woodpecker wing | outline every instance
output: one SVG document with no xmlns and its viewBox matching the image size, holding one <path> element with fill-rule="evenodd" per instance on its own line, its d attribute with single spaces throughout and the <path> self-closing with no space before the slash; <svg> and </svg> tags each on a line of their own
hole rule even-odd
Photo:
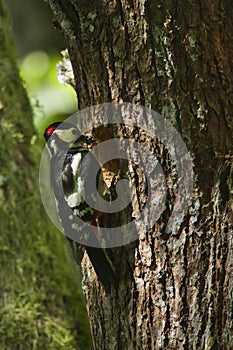
<svg viewBox="0 0 233 350">
<path fill-rule="evenodd" d="M 80 227 L 75 226 L 77 236 L 85 241 L 85 247 L 88 255 L 99 279 L 103 285 L 107 293 L 110 293 L 112 287 L 116 285 L 115 274 L 112 267 L 105 250 L 100 247 L 97 236 L 98 232 L 97 223 L 98 217 L 101 213 L 93 208 L 88 204 L 88 200 L 97 201 L 97 199 L 93 193 L 88 191 L 88 187 L 91 187 L 92 183 L 87 183 L 93 181 L 92 174 L 100 167 L 95 157 L 90 153 L 88 149 L 81 146 L 70 149 L 64 161 L 62 176 L 62 183 L 67 204 L 72 210 L 75 215 L 85 222 L 92 225 L 92 234 L 87 235 L 80 225 Z M 70 239 L 70 243 L 74 255 L 80 254 L 80 245 Z M 97 172 L 96 184 L 97 188 L 104 188 L 102 181 L 103 181 L 101 171 Z M 84 199 L 82 194 L 86 195 Z M 72 225 L 72 217 L 71 219 L 71 227 Z"/>
</svg>

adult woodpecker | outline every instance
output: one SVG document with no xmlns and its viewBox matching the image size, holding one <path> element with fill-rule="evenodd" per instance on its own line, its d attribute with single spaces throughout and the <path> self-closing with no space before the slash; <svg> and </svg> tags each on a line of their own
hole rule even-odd
<svg viewBox="0 0 233 350">
<path fill-rule="evenodd" d="M 102 214 L 90 206 L 83 198 L 84 184 L 88 177 L 92 171 L 92 167 L 97 161 L 90 152 L 88 147 L 91 143 L 91 137 L 81 134 L 79 130 L 72 124 L 65 122 L 58 122 L 52 124 L 45 129 L 44 136 L 50 156 L 50 172 L 51 184 L 54 194 L 58 212 L 58 216 L 69 241 L 74 257 L 80 254 L 80 240 L 85 243 L 85 248 L 96 273 L 106 292 L 108 295 L 115 286 L 115 274 L 110 262 L 104 249 L 101 248 L 98 239 L 98 219 Z M 92 225 L 92 233 L 87 234 L 83 232 L 82 225 L 79 226 L 75 220 L 77 217 L 87 223 Z M 97 188 L 101 180 L 100 172 L 97 178 Z M 88 196 L 94 198 L 91 192 Z"/>
</svg>

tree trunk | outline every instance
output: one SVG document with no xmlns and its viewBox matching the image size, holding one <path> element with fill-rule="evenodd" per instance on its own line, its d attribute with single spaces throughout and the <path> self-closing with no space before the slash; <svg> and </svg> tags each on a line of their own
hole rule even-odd
<svg viewBox="0 0 233 350">
<path fill-rule="evenodd" d="M 108 297 L 94 280 L 94 274 L 87 273 L 91 263 L 85 260 L 84 271 L 88 311 L 96 349 L 233 349 L 233 285 L 232 244 L 233 222 L 232 141 L 233 129 L 231 88 L 232 80 L 231 64 L 232 56 L 232 7 L 230 1 L 197 1 L 177 2 L 148 0 L 144 2 L 123 0 L 85 2 L 81 0 L 47 0 L 53 10 L 56 24 L 66 38 L 74 73 L 76 90 L 80 109 L 106 102 L 128 102 L 149 107 L 167 118 L 180 134 L 188 149 L 193 160 L 194 182 L 192 201 L 186 214 L 177 227 L 166 235 L 164 230 L 177 197 L 176 180 L 172 166 L 168 148 L 155 140 L 146 140 L 157 156 L 166 176 L 168 191 L 165 209 L 155 225 L 139 239 L 138 244 L 112 249 L 110 254 L 115 266 L 118 279 L 118 286 L 115 294 Z M 140 190 L 140 181 L 136 181 L 132 214 L 137 206 L 141 209 L 143 197 Z M 140 129 L 130 137 L 140 143 L 144 139 Z"/>
</svg>

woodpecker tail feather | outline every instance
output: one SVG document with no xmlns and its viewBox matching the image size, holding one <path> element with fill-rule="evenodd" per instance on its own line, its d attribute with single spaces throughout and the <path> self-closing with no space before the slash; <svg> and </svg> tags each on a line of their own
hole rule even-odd
<svg viewBox="0 0 233 350">
<path fill-rule="evenodd" d="M 115 273 L 103 249 L 101 248 L 97 248 L 88 246 L 86 249 L 88 255 L 97 275 L 107 294 L 110 294 L 113 289 L 115 289 L 116 285 L 116 278 Z"/>
</svg>

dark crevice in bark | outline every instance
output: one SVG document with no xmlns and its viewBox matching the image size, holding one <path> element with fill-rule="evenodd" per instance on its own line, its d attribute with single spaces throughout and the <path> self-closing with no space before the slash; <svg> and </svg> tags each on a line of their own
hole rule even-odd
<svg viewBox="0 0 233 350">
<path fill-rule="evenodd" d="M 102 67 L 101 81 L 100 85 L 103 86 L 109 86 L 109 78 L 108 71 L 106 65 L 106 60 L 105 62 L 104 57 L 102 54 L 101 44 L 102 43 L 98 42 L 98 49 L 100 53 L 99 57 L 100 67 Z M 111 91 L 110 86 L 105 93 L 106 98 L 99 102 L 103 103 L 106 102 L 110 102 L 112 99 L 111 95 Z M 93 96 L 93 100 L 92 105 L 96 104 L 95 101 L 95 96 Z"/>
<path fill-rule="evenodd" d="M 215 324 L 215 335 L 216 333 L 219 341 L 222 337 L 222 331 L 224 322 L 223 315 L 222 311 L 225 307 L 223 299 L 224 291 L 224 283 L 226 276 L 226 270 L 225 270 L 227 254 L 228 253 L 227 249 L 227 245 L 225 241 L 224 243 L 224 238 L 220 235 L 221 229 L 220 224 L 218 225 L 219 231 L 218 229 L 219 234 L 217 238 L 218 242 L 216 249 L 217 249 L 217 259 L 218 263 L 216 267 L 216 292 L 218 296 L 216 300 Z"/>
<path fill-rule="evenodd" d="M 153 228 L 151 230 L 151 262 L 150 269 L 153 270 L 155 269 L 156 263 L 156 258 L 155 243 L 156 238 L 154 236 L 152 232 L 155 230 L 155 226 L 153 226 Z"/>
<path fill-rule="evenodd" d="M 145 95 L 143 89 L 143 87 L 141 81 L 139 81 L 138 85 L 139 83 L 138 87 L 140 94 L 140 104 L 144 105 L 146 104 L 146 100 Z"/>
<path fill-rule="evenodd" d="M 80 20 L 79 16 L 78 11 L 76 11 L 74 6 L 72 5 L 70 1 L 58 0 L 56 1 L 60 8 L 62 13 L 66 14 L 68 20 L 72 23 L 73 27 L 72 29 L 75 34 L 76 34 L 80 41 L 81 44 L 81 38 L 80 24 Z M 65 32 L 66 35 L 68 36 L 67 39 L 70 40 L 70 36 L 67 35 L 69 34 Z"/>
<path fill-rule="evenodd" d="M 206 331 L 206 326 L 209 321 L 210 327 L 214 326 L 211 320 L 212 318 L 212 314 L 209 316 L 208 310 L 206 306 L 211 306 L 213 302 L 213 295 L 205 295 L 206 279 L 206 275 L 209 268 L 213 265 L 215 266 L 215 259 L 213 256 L 213 261 L 214 262 L 210 263 L 210 256 L 213 250 L 210 244 L 209 239 L 205 234 L 201 238 L 201 249 L 202 253 L 201 255 L 201 259 L 204 263 L 200 263 L 199 278 L 197 287 L 198 291 L 197 299 L 199 310 L 202 311 L 201 326 L 198 335 L 197 344 L 200 348 Z M 212 272 L 211 281 L 211 289 L 214 283 L 214 278 L 215 278 Z"/>
<path fill-rule="evenodd" d="M 139 292 L 137 291 L 137 287 L 135 282 L 133 282 L 132 291 L 132 298 L 134 302 L 132 306 L 132 310 L 129 311 L 131 311 L 130 316 L 131 320 L 130 325 L 130 331 L 133 347 L 135 350 L 136 348 L 136 339 L 137 325 L 135 317 L 136 313 L 136 303 L 139 298 Z"/>
<path fill-rule="evenodd" d="M 86 74 L 84 70 L 79 62 L 77 55 L 74 52 L 72 45 L 70 46 L 69 47 L 69 53 L 71 57 L 75 56 L 76 58 L 76 64 L 74 70 L 74 74 L 76 85 L 76 90 L 77 98 L 79 109 L 81 109 L 86 106 L 84 102 L 83 101 L 83 97 L 84 95 L 86 99 L 91 100 L 91 95 L 90 97 L 88 86 L 86 82 L 87 82 Z M 82 78 L 77 78 L 80 77 Z"/>
<path fill-rule="evenodd" d="M 104 56 L 107 55 L 107 60 L 105 63 L 106 67 L 107 67 L 109 80 L 111 84 L 112 85 L 116 78 L 115 62 L 114 53 L 114 48 L 113 39 L 114 33 L 112 32 L 111 23 L 111 17 L 109 16 L 108 18 L 110 31 L 107 31 L 107 40 L 109 44 L 108 47 L 108 51 L 104 46 L 102 50 L 104 52 Z M 111 91 L 109 91 L 109 94 L 111 94 Z M 109 73 L 109 69 L 111 71 Z M 111 72 L 111 75 L 110 77 L 110 73 Z M 108 100 L 111 101 L 111 100 L 112 99 Z M 107 54 L 106 53 L 107 50 Z"/>
<path fill-rule="evenodd" d="M 186 336 L 185 346 L 188 350 L 189 348 L 189 342 L 188 331 L 190 331 L 189 316 L 188 294 L 189 274 L 188 265 L 189 267 L 188 254 L 188 250 L 190 242 L 189 235 L 189 230 L 190 218 L 187 218 L 187 224 L 185 230 L 186 235 L 185 242 L 184 244 L 182 254 L 183 252 L 184 265 L 183 263 L 184 273 L 184 277 L 182 281 L 181 282 L 180 290 L 180 294 L 182 297 L 182 305 L 180 313 L 181 323 L 181 325 L 183 329 Z"/>
<path fill-rule="evenodd" d="M 181 117 L 181 113 L 179 105 L 177 100 L 175 97 L 174 102 L 173 100 L 176 109 L 176 113 L 175 117 L 176 121 L 176 128 L 182 138 L 183 136 L 182 126 Z M 176 93 L 175 91 L 172 93 L 174 97 L 175 95 L 176 97 Z M 173 90 L 177 88 L 175 87 L 174 87 Z"/>
<path fill-rule="evenodd" d="M 166 305 L 166 315 L 164 329 L 164 347 L 166 348 L 169 344 L 169 335 L 171 326 L 170 321 L 171 323 L 170 316 L 170 305 L 167 288 L 167 281 L 170 277 L 171 272 L 170 269 L 170 263 L 168 247 L 166 245 L 165 253 L 166 251 L 166 259 L 165 272 L 163 280 L 163 285 L 164 301 Z"/>
</svg>

